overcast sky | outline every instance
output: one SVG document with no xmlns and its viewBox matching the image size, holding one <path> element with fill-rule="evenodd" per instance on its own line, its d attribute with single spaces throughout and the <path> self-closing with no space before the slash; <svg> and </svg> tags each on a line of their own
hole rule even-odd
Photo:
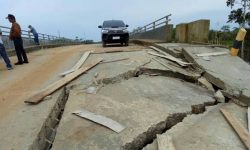
<svg viewBox="0 0 250 150">
<path fill-rule="evenodd" d="M 226 24 L 227 20 L 227 16 L 231 9 L 226 7 L 226 0 L 38 0 L 0 0 L 0 25 L 5 26 L 10 26 L 9 22 L 4 18 L 10 13 L 15 15 L 18 23 L 21 25 L 22 29 L 27 30 L 27 26 L 30 24 L 36 28 L 38 32 L 54 35 L 59 35 L 69 38 L 74 38 L 77 36 L 86 39 L 92 39 L 96 41 L 100 41 L 100 29 L 97 28 L 98 25 L 102 24 L 103 20 L 116 19 L 121 19 L 125 21 L 125 23 L 130 25 L 129 29 L 130 31 L 138 26 L 142 26 L 166 15 L 171 13 L 171 23 L 175 25 L 180 23 L 193 21 L 199 19 L 211 19 L 211 29 L 217 29 Z"/>
</svg>

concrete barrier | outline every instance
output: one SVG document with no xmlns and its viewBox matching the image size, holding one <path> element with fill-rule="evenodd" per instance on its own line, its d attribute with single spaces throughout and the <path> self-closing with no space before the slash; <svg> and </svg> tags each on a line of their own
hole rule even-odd
<svg viewBox="0 0 250 150">
<path fill-rule="evenodd" d="M 187 43 L 196 42 L 202 42 L 206 43 L 208 42 L 209 30 L 210 24 L 210 20 L 198 20 L 190 23 L 186 23 L 178 24 L 176 27 L 176 41 L 179 42 L 184 43 L 189 42 Z"/>
<path fill-rule="evenodd" d="M 209 33 L 210 21 L 211 20 L 197 20 L 199 21 L 195 21 L 188 24 L 188 42 L 190 43 L 194 41 L 199 42 L 208 42 Z"/>
<path fill-rule="evenodd" d="M 39 45 L 26 47 L 24 48 L 27 53 L 33 52 L 38 50 L 52 48 L 60 47 L 64 46 L 75 45 L 80 45 L 80 43 L 76 44 L 78 43 L 73 43 L 69 44 L 71 43 L 65 44 L 67 43 L 63 43 L 59 44 L 55 44 L 41 45 Z M 7 50 L 8 56 L 12 56 L 16 55 L 15 49 L 9 49 Z"/>
<path fill-rule="evenodd" d="M 188 25 L 187 23 L 184 23 L 176 25 L 176 34 L 175 39 L 176 37 L 177 42 L 183 43 L 187 43 L 188 41 Z"/>
<path fill-rule="evenodd" d="M 156 40 L 164 42 L 171 42 L 172 40 L 172 35 L 173 25 L 166 25 L 155 29 L 144 32 L 138 33 L 135 34 L 130 36 L 131 39 L 143 39 L 152 40 Z"/>
</svg>

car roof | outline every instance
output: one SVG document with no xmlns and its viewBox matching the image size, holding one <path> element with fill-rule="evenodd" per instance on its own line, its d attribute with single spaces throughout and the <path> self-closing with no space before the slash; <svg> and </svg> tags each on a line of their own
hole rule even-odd
<svg viewBox="0 0 250 150">
<path fill-rule="evenodd" d="M 106 20 L 103 22 L 124 22 L 121 20 Z"/>
</svg>

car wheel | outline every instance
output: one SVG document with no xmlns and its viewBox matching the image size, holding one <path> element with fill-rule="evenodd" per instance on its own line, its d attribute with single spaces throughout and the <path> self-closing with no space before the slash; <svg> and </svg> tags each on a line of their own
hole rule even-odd
<svg viewBox="0 0 250 150">
<path fill-rule="evenodd" d="M 127 42 L 125 42 L 125 46 L 129 46 L 129 43 Z"/>
<path fill-rule="evenodd" d="M 102 46 L 105 47 L 106 47 L 106 43 L 104 42 L 102 42 Z"/>
</svg>

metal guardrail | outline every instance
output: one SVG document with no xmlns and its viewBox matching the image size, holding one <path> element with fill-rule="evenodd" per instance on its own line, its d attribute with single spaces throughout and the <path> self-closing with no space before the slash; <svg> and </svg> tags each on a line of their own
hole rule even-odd
<svg viewBox="0 0 250 150">
<path fill-rule="evenodd" d="M 55 40 L 60 40 L 73 41 L 73 40 L 62 37 L 55 36 L 41 33 L 38 33 L 38 36 L 39 40 L 46 40 L 50 41 Z M 22 31 L 22 36 L 23 38 L 32 39 L 34 38 L 33 34 L 32 34 L 28 31 L 24 30 L 20 30 Z M 3 35 L 8 36 L 10 32 L 11 28 L 3 26 L 0 26 L 0 27 L 2 30 Z"/>
<path fill-rule="evenodd" d="M 170 14 L 168 15 L 163 17 L 157 20 L 142 27 L 138 27 L 138 28 L 133 30 L 130 34 L 131 35 L 137 34 L 138 33 L 142 33 L 148 31 L 152 29 L 155 29 L 164 25 L 167 25 L 169 21 L 170 21 L 172 20 L 168 18 L 172 15 Z"/>
</svg>

